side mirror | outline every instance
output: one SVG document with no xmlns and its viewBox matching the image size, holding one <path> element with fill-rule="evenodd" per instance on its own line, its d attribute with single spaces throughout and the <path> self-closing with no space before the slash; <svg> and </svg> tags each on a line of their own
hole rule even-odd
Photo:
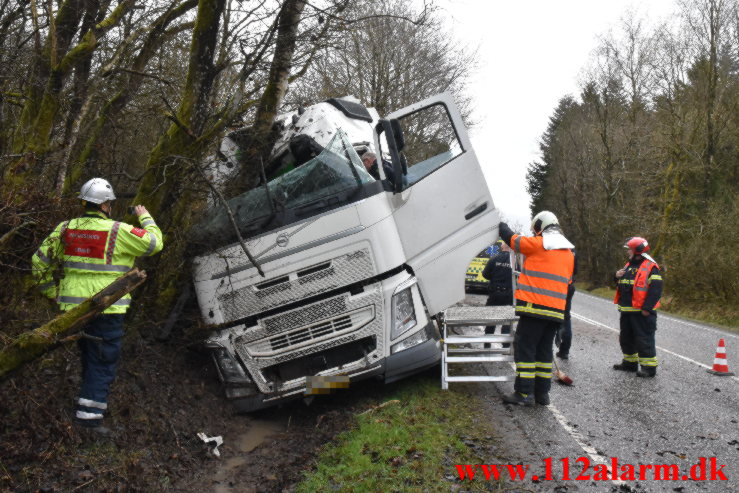
<svg viewBox="0 0 739 493">
<path fill-rule="evenodd" d="M 400 193 L 403 188 L 403 176 L 407 171 L 401 162 L 401 157 L 398 147 L 398 140 L 393 127 L 400 129 L 399 123 L 395 120 L 391 121 L 381 119 L 377 126 L 377 134 L 384 132 L 386 136 L 386 140 L 388 145 L 388 151 L 392 161 L 394 174 L 396 178 L 393 184 L 393 193 Z M 401 131 L 400 136 L 400 142 L 403 147 L 404 143 Z M 377 159 L 381 159 L 380 155 Z"/>
<path fill-rule="evenodd" d="M 404 138 L 402 128 L 398 119 L 391 119 L 390 122 L 393 133 L 394 138 L 398 152 L 403 152 L 405 145 Z"/>
</svg>

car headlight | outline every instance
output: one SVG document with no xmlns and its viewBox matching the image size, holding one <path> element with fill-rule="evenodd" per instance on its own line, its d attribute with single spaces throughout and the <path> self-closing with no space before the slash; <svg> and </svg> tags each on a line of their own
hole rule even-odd
<svg viewBox="0 0 739 493">
<path fill-rule="evenodd" d="M 411 288 L 408 288 L 393 295 L 392 300 L 392 320 L 391 339 L 395 339 L 416 325 L 416 319 Z"/>
</svg>

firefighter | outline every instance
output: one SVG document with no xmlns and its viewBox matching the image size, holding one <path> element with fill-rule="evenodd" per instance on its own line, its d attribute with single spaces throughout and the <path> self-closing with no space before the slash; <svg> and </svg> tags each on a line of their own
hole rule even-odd
<svg viewBox="0 0 739 493">
<path fill-rule="evenodd" d="M 481 275 L 489 281 L 488 290 L 489 294 L 486 302 L 486 306 L 511 306 L 513 303 L 512 280 L 512 271 L 510 249 L 502 240 L 498 240 L 499 251 L 489 259 Z M 511 329 L 511 325 L 502 325 L 501 334 L 510 334 Z M 496 326 L 492 325 L 485 328 L 485 334 L 494 334 Z M 503 343 L 503 348 L 509 347 L 509 343 Z M 490 344 L 486 342 L 484 348 L 489 348 Z"/>
<path fill-rule="evenodd" d="M 514 385 L 514 392 L 503 397 L 505 403 L 529 406 L 535 402 L 541 405 L 550 405 L 549 393 L 551 386 L 554 336 L 564 320 L 568 287 L 572 278 L 574 266 L 573 246 L 563 235 L 556 217 L 552 212 L 542 211 L 533 218 L 531 227 L 534 237 L 526 237 L 513 233 L 506 223 L 499 223 L 499 236 L 517 253 L 525 254 L 525 258 L 515 294 L 516 310 L 519 320 L 515 336 L 514 357 L 516 364 L 516 377 Z"/>
<path fill-rule="evenodd" d="M 134 208 L 141 228 L 111 219 L 112 201 L 116 199 L 113 189 L 109 182 L 101 178 L 93 178 L 83 185 L 79 194 L 85 208 L 84 216 L 60 223 L 44 241 L 32 258 L 33 270 L 43 294 L 55 300 L 62 311 L 70 310 L 105 287 L 132 268 L 136 257 L 153 255 L 163 249 L 162 232 L 144 206 L 138 205 Z M 114 379 L 121 348 L 124 316 L 131 302 L 131 295 L 125 295 L 89 322 L 82 330 L 82 337 L 78 342 L 81 352 L 82 381 L 76 405 L 74 424 L 105 435 L 111 431 L 101 424 L 106 410 L 110 385 Z"/>
<path fill-rule="evenodd" d="M 619 340 L 623 355 L 622 362 L 613 366 L 615 370 L 635 372 L 638 377 L 656 377 L 657 364 L 655 338 L 657 314 L 655 310 L 659 307 L 663 283 L 659 266 L 647 252 L 651 249 L 647 240 L 641 237 L 633 237 L 628 239 L 624 246 L 628 250 L 629 260 L 626 265 L 615 273 L 617 289 L 614 301 L 620 312 L 620 329 Z"/>
</svg>

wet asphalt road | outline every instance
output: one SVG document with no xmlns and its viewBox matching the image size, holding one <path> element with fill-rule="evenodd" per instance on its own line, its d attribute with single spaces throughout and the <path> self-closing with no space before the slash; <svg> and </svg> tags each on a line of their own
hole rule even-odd
<svg viewBox="0 0 739 493">
<path fill-rule="evenodd" d="M 610 301 L 577 292 L 573 302 L 573 343 L 569 361 L 558 360 L 561 369 L 576 381 L 572 388 L 554 384 L 551 395 L 552 406 L 511 407 L 500 404 L 500 395 L 513 389 L 511 383 L 480 384 L 481 389 L 491 390 L 486 402 L 509 452 L 524 464 L 530 464 L 529 476 L 545 474 L 544 458 L 551 457 L 553 481 L 515 481 L 525 491 L 649 491 L 718 492 L 739 491 L 739 377 L 716 377 L 705 370 L 712 366 L 719 337 L 726 339 L 729 370 L 739 371 L 739 334 L 661 314 L 658 318 L 657 342 L 658 374 L 654 379 L 637 378 L 635 374 L 614 371 L 611 367 L 622 359 L 618 339 L 618 312 Z M 645 479 L 640 479 L 640 465 L 670 465 L 669 477 L 677 472 L 676 480 L 655 480 L 655 469 L 644 469 Z M 706 481 L 682 480 L 702 457 L 706 458 Z M 502 362 L 485 366 L 489 374 L 512 374 L 512 368 Z M 633 465 L 635 480 L 613 481 L 613 460 L 620 478 L 629 471 L 627 465 Z M 719 473 L 711 480 L 711 458 L 715 458 L 716 466 L 728 479 L 724 481 Z M 563 458 L 569 458 L 569 481 L 562 481 Z M 471 295 L 466 301 L 471 304 L 483 304 L 485 297 Z M 593 481 L 596 472 L 609 479 Z M 575 480 L 581 472 L 591 479 Z"/>
</svg>

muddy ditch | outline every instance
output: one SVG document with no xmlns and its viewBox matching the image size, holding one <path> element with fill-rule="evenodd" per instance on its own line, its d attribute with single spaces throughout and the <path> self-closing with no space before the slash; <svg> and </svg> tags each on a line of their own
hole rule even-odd
<svg viewBox="0 0 739 493">
<path fill-rule="evenodd" d="M 0 422 L 4 423 L 0 442 L 0 492 L 198 491 L 214 493 L 288 491 L 302 478 L 302 472 L 311 466 L 321 446 L 352 425 L 355 414 L 382 399 L 387 387 L 376 381 L 359 382 L 356 387 L 328 396 L 320 396 L 308 407 L 301 400 L 247 415 L 236 415 L 225 398 L 208 355 L 192 349 L 191 341 L 160 343 L 137 339 L 127 342 L 109 403 L 110 407 L 106 423 L 114 432 L 113 438 L 101 440 L 71 425 L 74 402 L 79 384 L 79 357 L 74 344 L 57 349 L 48 357 L 27 366 L 0 384 Z M 213 457 L 206 445 L 196 436 L 198 432 L 223 437 L 219 458 Z"/>
</svg>

